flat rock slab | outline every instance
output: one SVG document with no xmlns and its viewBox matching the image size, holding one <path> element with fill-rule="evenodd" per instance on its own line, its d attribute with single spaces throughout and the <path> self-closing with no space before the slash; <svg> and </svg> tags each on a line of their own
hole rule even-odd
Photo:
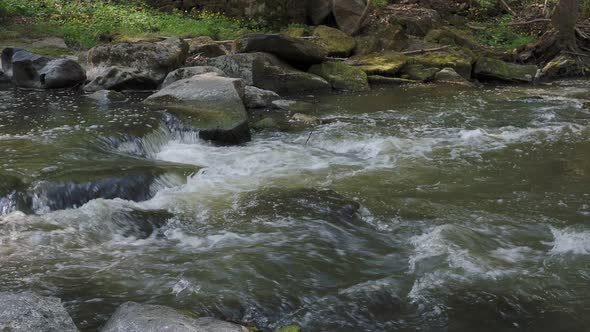
<svg viewBox="0 0 590 332">
<path fill-rule="evenodd" d="M 26 292 L 22 293 L 0 293 L 0 331 L 15 332 L 74 332 L 78 330 L 66 310 L 62 305 L 60 299 L 53 297 L 44 297 L 31 292 Z"/>
<path fill-rule="evenodd" d="M 317 44 L 307 40 L 295 38 L 279 34 L 250 34 L 236 40 L 233 47 L 236 53 L 242 53 L 265 52 L 273 54 L 282 59 L 290 63 L 301 64 L 315 64 L 323 62 L 327 55 L 327 50 L 323 47 Z"/>
<path fill-rule="evenodd" d="M 249 332 L 246 327 L 208 317 L 200 318 L 193 318 L 183 314 L 174 309 L 165 306 L 155 305 L 144 305 L 132 302 L 126 302 L 119 307 L 102 330 L 102 332 L 160 332 L 164 331 L 171 332 Z"/>
</svg>

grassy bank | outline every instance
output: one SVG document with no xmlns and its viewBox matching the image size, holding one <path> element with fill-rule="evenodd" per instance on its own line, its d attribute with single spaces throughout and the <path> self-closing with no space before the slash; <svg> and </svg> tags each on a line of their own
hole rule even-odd
<svg viewBox="0 0 590 332">
<path fill-rule="evenodd" d="M 94 46 L 105 36 L 118 34 L 129 37 L 170 36 L 190 37 L 195 36 L 208 36 L 218 39 L 230 39 L 243 32 L 256 29 L 246 22 L 228 18 L 216 13 L 204 12 L 161 12 L 147 7 L 138 1 L 130 1 L 123 3 L 113 3 L 109 1 L 55 0 L 1 0 L 0 5 L 0 18 L 4 26 L 0 31 L 0 39 L 6 40 L 20 36 L 37 37 L 52 35 L 64 37 L 67 44 L 74 47 L 89 48 Z"/>
</svg>

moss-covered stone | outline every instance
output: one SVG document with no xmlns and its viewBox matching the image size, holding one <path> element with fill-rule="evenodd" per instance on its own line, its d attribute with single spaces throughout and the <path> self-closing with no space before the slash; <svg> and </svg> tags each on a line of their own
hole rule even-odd
<svg viewBox="0 0 590 332">
<path fill-rule="evenodd" d="M 392 76 L 396 74 L 405 66 L 409 59 L 407 56 L 398 52 L 384 52 L 380 53 L 377 53 L 365 55 L 361 55 L 353 57 L 349 60 L 349 64 L 357 67 L 370 75 L 381 75 Z"/>
<path fill-rule="evenodd" d="M 364 91 L 369 89 L 367 74 L 361 69 L 339 62 L 326 62 L 321 64 L 312 66 L 309 71 L 311 73 L 320 76 L 329 82 L 334 89 L 339 90 Z"/>
<path fill-rule="evenodd" d="M 299 326 L 295 325 L 288 325 L 290 326 L 285 326 L 278 329 L 277 332 L 301 332 L 301 328 Z"/>
<path fill-rule="evenodd" d="M 412 63 L 420 64 L 426 67 L 432 67 L 440 69 L 449 67 L 453 69 L 462 76 L 466 78 L 471 78 L 472 64 L 473 59 L 468 55 L 462 52 L 452 49 L 439 50 L 441 51 L 426 52 L 415 55 L 412 58 Z"/>
<path fill-rule="evenodd" d="M 350 55 L 354 49 L 356 45 L 355 39 L 343 32 L 337 29 L 326 26 L 317 26 L 313 32 L 313 36 L 317 38 L 313 40 L 323 46 L 328 52 L 328 56 L 340 56 L 345 57 Z"/>
<path fill-rule="evenodd" d="M 385 51 L 401 51 L 405 46 L 406 48 L 408 38 L 404 33 L 402 27 L 398 25 L 386 25 L 385 27 L 381 27 L 367 31 L 364 35 L 359 36 L 355 38 L 356 45 L 354 53 L 358 55 L 363 55 Z"/>
<path fill-rule="evenodd" d="M 446 28 L 435 29 L 431 30 L 425 37 L 424 40 L 427 42 L 438 43 L 438 44 L 454 46 L 463 47 L 467 48 L 471 50 L 481 50 L 485 48 L 471 35 L 467 32 L 450 27 L 444 27 Z"/>
<path fill-rule="evenodd" d="M 428 67 L 423 66 L 425 65 L 419 64 L 408 64 L 403 67 L 400 73 L 402 78 L 406 78 L 411 80 L 424 81 L 431 81 L 439 70 L 438 68 Z"/>
<path fill-rule="evenodd" d="M 294 38 L 298 38 L 303 37 L 308 35 L 306 28 L 297 26 L 291 26 L 280 32 L 284 35 Z"/>
<path fill-rule="evenodd" d="M 475 65 L 474 72 L 478 78 L 504 81 L 511 82 L 532 82 L 534 79 L 538 68 L 533 65 L 521 65 L 505 62 L 501 60 L 485 57 L 481 57 Z"/>
</svg>

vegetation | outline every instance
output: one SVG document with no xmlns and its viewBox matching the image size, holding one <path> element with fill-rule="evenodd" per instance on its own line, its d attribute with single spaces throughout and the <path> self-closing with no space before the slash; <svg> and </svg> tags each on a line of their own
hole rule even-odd
<svg viewBox="0 0 590 332">
<path fill-rule="evenodd" d="M 507 25 L 512 19 L 512 15 L 504 15 L 491 22 L 482 23 L 486 29 L 477 30 L 476 37 L 482 44 L 493 47 L 505 49 L 512 49 L 534 42 L 536 38 L 533 36 L 515 31 Z"/>
<path fill-rule="evenodd" d="M 17 17 L 24 18 L 27 24 L 20 27 L 16 25 L 11 25 L 10 30 L 1 29 L 0 38 L 7 39 L 12 35 L 54 35 L 63 36 L 67 44 L 72 46 L 88 48 L 97 44 L 101 36 L 107 34 L 121 34 L 127 36 L 161 36 L 172 35 L 181 37 L 198 36 L 208 36 L 218 39 L 229 39 L 246 30 L 254 29 L 249 23 L 225 17 L 217 13 L 205 12 L 185 12 L 175 11 L 166 13 L 155 10 L 146 6 L 140 2 L 115 3 L 107 0 L 91 1 L 43 0 L 1 0 L 0 5 L 0 16 L 6 20 Z"/>
</svg>

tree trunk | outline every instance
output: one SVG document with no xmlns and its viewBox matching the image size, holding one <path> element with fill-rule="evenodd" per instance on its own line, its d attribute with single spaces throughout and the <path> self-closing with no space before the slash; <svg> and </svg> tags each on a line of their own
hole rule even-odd
<svg viewBox="0 0 590 332">
<path fill-rule="evenodd" d="M 580 14 L 579 12 L 580 6 L 580 0 L 560 0 L 552 17 L 552 24 L 556 32 L 556 40 L 558 47 L 565 51 L 577 52 L 575 27 Z"/>
</svg>

